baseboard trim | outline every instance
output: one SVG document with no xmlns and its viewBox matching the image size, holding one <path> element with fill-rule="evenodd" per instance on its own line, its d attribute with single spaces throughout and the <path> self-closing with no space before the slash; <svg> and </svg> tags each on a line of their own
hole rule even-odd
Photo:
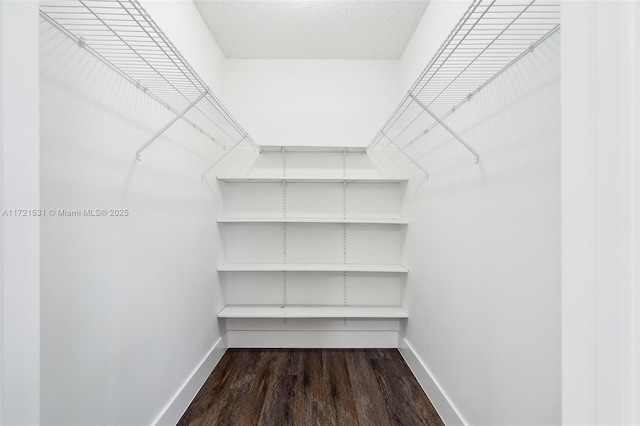
<svg viewBox="0 0 640 426">
<path fill-rule="evenodd" d="M 463 426 L 469 423 L 467 423 L 438 383 L 422 360 L 417 354 L 409 342 L 405 339 L 400 339 L 399 350 L 408 365 L 429 398 L 431 402 L 442 419 L 447 426 L 459 425 Z"/>
<path fill-rule="evenodd" d="M 222 357 L 227 349 L 226 340 L 220 337 L 207 354 L 182 385 L 163 409 L 156 419 L 151 423 L 154 425 L 176 425 L 202 386 Z"/>
<path fill-rule="evenodd" d="M 394 330 L 390 331 L 370 330 L 366 331 L 358 330 L 338 331 L 322 330 L 228 330 L 226 335 L 229 348 L 393 348 L 397 347 L 398 333 Z"/>
</svg>

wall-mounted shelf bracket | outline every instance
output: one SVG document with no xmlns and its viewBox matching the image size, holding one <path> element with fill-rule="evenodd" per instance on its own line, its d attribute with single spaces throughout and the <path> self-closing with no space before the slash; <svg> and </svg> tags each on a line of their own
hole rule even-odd
<svg viewBox="0 0 640 426">
<path fill-rule="evenodd" d="M 178 114 L 172 119 L 161 129 L 152 136 L 145 144 L 140 147 L 136 153 L 136 157 L 139 162 L 141 160 L 140 155 L 142 152 L 144 150 L 153 142 L 167 130 L 176 122 L 180 119 L 210 92 L 206 90 L 202 93 L 182 111 Z"/>
<path fill-rule="evenodd" d="M 392 144 L 407 158 L 418 168 L 422 171 L 425 176 L 425 179 L 429 180 L 429 173 L 419 164 L 409 155 L 398 145 L 381 130 L 380 129 L 380 134 L 384 137 Z"/>
<path fill-rule="evenodd" d="M 205 175 L 209 173 L 212 170 L 229 154 L 241 143 L 246 139 L 247 139 L 247 135 L 245 134 L 240 140 L 236 142 L 230 150 L 228 150 L 217 160 L 205 171 L 203 172 L 201 176 L 201 180 L 204 181 L 205 179 Z"/>
<path fill-rule="evenodd" d="M 439 124 L 457 140 L 468 150 L 474 155 L 476 164 L 480 163 L 479 162 L 479 156 L 477 152 L 461 137 L 443 121 L 435 114 L 415 96 L 409 92 L 409 97 L 426 112 Z M 396 147 L 397 145 L 393 141 L 392 142 Z"/>
</svg>

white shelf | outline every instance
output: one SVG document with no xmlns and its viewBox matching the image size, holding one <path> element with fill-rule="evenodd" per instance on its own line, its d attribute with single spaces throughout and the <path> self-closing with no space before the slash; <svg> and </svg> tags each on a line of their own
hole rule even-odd
<svg viewBox="0 0 640 426">
<path fill-rule="evenodd" d="M 366 147 L 360 147 L 352 146 L 348 147 L 340 146 L 293 146 L 271 145 L 261 145 L 261 149 L 265 152 L 280 152 L 283 150 L 286 152 L 301 152 L 305 153 L 312 152 L 333 152 L 342 153 L 346 150 L 347 153 L 360 153 L 362 154 L 366 153 Z"/>
<path fill-rule="evenodd" d="M 217 180 L 230 183 L 279 183 L 283 182 L 290 183 L 397 183 L 409 181 L 407 177 L 390 177 L 360 178 L 325 177 L 313 177 L 309 176 L 291 177 L 284 178 L 280 177 L 262 177 L 240 176 L 217 176 Z"/>
<path fill-rule="evenodd" d="M 312 223 L 361 224 L 381 224 L 404 225 L 408 225 L 408 220 L 404 219 L 377 219 L 369 218 L 365 219 L 361 218 L 284 218 L 248 218 L 226 217 L 217 219 L 217 223 Z"/>
<path fill-rule="evenodd" d="M 220 318 L 398 318 L 408 318 L 408 313 L 400 307 L 396 306 L 336 306 L 326 305 L 300 306 L 262 305 L 227 305 L 216 315 Z"/>
<path fill-rule="evenodd" d="M 402 265 L 394 264 L 286 264 L 264 263 L 257 264 L 243 263 L 236 263 L 232 264 L 226 264 L 217 268 L 218 272 L 368 272 L 391 273 L 407 273 L 408 269 Z"/>
</svg>

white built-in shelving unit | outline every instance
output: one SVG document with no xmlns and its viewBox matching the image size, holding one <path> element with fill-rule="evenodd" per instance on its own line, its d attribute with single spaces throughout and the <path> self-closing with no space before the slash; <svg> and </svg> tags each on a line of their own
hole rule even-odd
<svg viewBox="0 0 640 426">
<path fill-rule="evenodd" d="M 218 221 L 227 262 L 217 265 L 227 304 L 217 315 L 226 321 L 229 346 L 279 345 L 294 346 L 350 346 L 396 346 L 400 321 L 409 315 L 403 307 L 404 285 L 408 271 L 401 258 L 408 222 L 403 213 L 403 196 L 408 178 L 396 169 L 381 168 L 360 148 L 335 148 L 268 147 L 251 165 L 231 165 L 220 170 L 217 177 L 225 209 Z"/>
</svg>

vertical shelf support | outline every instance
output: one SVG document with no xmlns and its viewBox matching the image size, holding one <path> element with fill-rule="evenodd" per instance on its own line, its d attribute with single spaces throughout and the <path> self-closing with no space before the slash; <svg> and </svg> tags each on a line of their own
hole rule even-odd
<svg viewBox="0 0 640 426">
<path fill-rule="evenodd" d="M 409 97 L 417 104 L 435 120 L 439 124 L 457 140 L 468 150 L 475 156 L 475 163 L 478 164 L 479 162 L 479 156 L 477 152 L 461 137 L 452 129 L 445 123 L 415 96 L 409 92 Z"/>
<path fill-rule="evenodd" d="M 287 204 L 286 181 L 286 170 L 287 166 L 286 161 L 286 154 L 284 146 L 281 148 L 283 163 L 283 177 L 282 181 L 283 195 L 283 219 L 287 219 Z M 286 220 L 283 220 L 283 261 L 286 265 L 287 261 L 287 225 Z M 283 306 L 286 306 L 288 302 L 287 299 L 287 271 L 283 271 Z M 288 320 L 284 317 L 284 325 L 287 325 Z"/>
<path fill-rule="evenodd" d="M 425 176 L 425 179 L 429 180 L 429 173 L 419 164 L 409 155 L 398 145 L 381 130 L 380 129 L 380 134 L 384 137 L 393 145 L 407 158 L 418 168 L 422 171 Z"/>
<path fill-rule="evenodd" d="M 206 90 L 202 93 L 191 103 L 182 111 L 178 114 L 172 119 L 161 129 L 155 134 L 143 145 L 137 150 L 136 154 L 136 158 L 139 162 L 141 160 L 140 156 L 143 151 L 153 142 L 167 130 L 176 122 L 180 119 L 190 110 L 200 102 L 210 91 Z"/>
<path fill-rule="evenodd" d="M 346 162 L 347 148 L 343 150 L 342 162 L 343 188 L 343 217 L 344 221 L 343 226 L 343 263 L 346 264 L 347 262 L 347 226 L 346 219 L 347 215 L 346 211 L 347 207 L 346 186 L 347 186 L 346 175 Z M 347 307 L 347 275 L 346 271 L 343 271 L 343 305 Z M 347 323 L 347 318 L 343 318 L 343 323 L 346 327 Z"/>
</svg>

